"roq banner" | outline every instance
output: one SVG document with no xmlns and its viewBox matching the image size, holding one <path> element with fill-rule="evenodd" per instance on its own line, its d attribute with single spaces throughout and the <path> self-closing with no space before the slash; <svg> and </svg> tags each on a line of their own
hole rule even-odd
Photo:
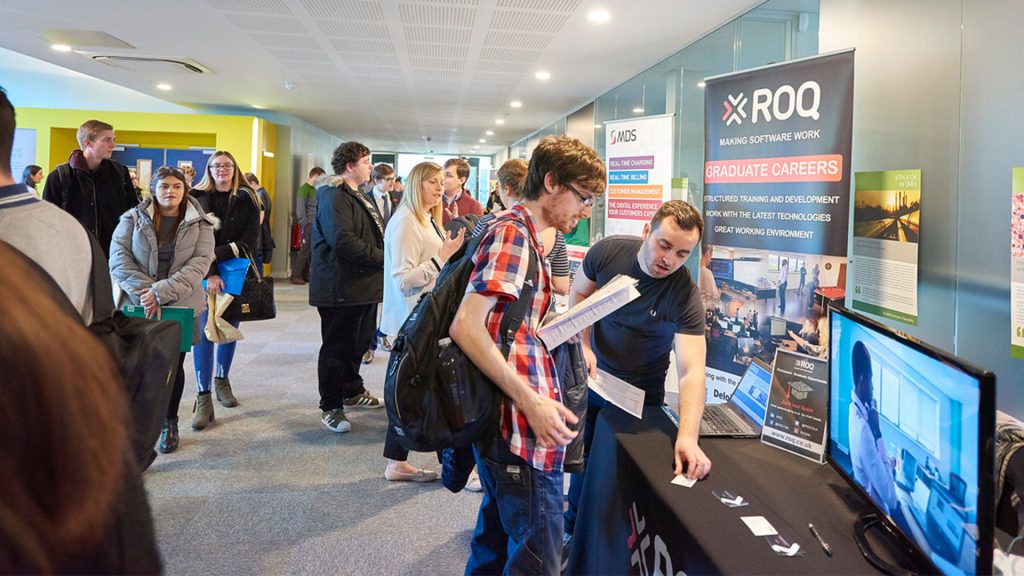
<svg viewBox="0 0 1024 576">
<path fill-rule="evenodd" d="M 606 122 L 606 164 L 608 177 L 606 190 L 605 235 L 627 234 L 640 236 L 645 223 L 649 222 L 659 207 L 671 197 L 672 183 L 672 171 L 673 115 L 662 115 L 635 119 Z"/>
<path fill-rule="evenodd" d="M 713 253 L 701 263 L 713 274 L 718 293 L 706 298 L 708 350 L 708 397 L 712 399 L 715 390 L 729 392 L 755 356 L 772 363 L 777 347 L 823 357 L 827 354 L 827 331 L 822 320 L 828 304 L 845 296 L 846 262 L 850 204 L 850 166 L 854 65 L 854 52 L 849 50 L 706 79 L 706 131 L 704 177 L 705 244 L 713 245 Z"/>
</svg>

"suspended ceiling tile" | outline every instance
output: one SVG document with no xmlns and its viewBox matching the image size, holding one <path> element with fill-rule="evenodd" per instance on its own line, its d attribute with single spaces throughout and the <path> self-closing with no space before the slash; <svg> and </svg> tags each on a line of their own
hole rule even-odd
<svg viewBox="0 0 1024 576">
<path fill-rule="evenodd" d="M 385 21 L 384 13 L 381 2 L 369 0 L 302 0 L 302 4 L 312 17 L 365 22 L 381 22 Z"/>
<path fill-rule="evenodd" d="M 297 18 L 291 17 L 257 15 L 253 14 L 243 14 L 227 13 L 223 16 L 233 23 L 239 28 L 247 32 L 269 32 L 287 34 L 308 34 Z"/>
<path fill-rule="evenodd" d="M 510 30 L 529 32 L 557 33 L 569 18 L 569 14 L 558 14 L 502 10 L 495 10 L 490 26 L 491 29 Z"/>
<path fill-rule="evenodd" d="M 413 26 L 435 26 L 459 28 L 474 28 L 477 10 L 473 8 L 439 5 L 415 4 L 403 2 L 399 4 L 399 9 L 401 20 L 406 27 Z"/>
<path fill-rule="evenodd" d="M 292 15 L 292 12 L 284 2 L 280 0 L 206 0 L 210 5 L 219 10 L 233 12 L 281 15 Z"/>
<path fill-rule="evenodd" d="M 467 29 L 440 27 L 418 26 L 404 26 L 405 40 L 410 43 L 419 43 L 449 45 L 455 44 L 466 45 L 470 44 L 472 37 L 472 30 Z"/>
</svg>

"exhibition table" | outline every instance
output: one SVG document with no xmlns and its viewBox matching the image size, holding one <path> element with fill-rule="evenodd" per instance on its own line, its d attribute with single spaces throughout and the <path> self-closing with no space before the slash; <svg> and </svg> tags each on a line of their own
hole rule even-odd
<svg viewBox="0 0 1024 576">
<path fill-rule="evenodd" d="M 701 446 L 712 462 L 712 474 L 690 488 L 672 484 L 674 425 L 660 407 L 646 407 L 642 421 L 610 405 L 599 416 L 588 465 L 567 573 L 572 574 L 789 574 L 861 574 L 877 572 L 860 554 L 853 535 L 853 524 L 867 506 L 829 465 L 820 465 L 753 440 L 725 438 L 701 440 Z M 791 557 L 778 556 L 766 537 L 754 536 L 740 518 L 744 516 L 764 516 L 788 543 L 798 543 L 804 555 Z M 715 496 L 725 490 L 742 497 L 750 505 L 730 509 Z M 883 558 L 891 558 L 888 543 L 871 536 L 870 541 Z M 833 553 L 829 557 L 808 529 L 812 522 Z"/>
</svg>

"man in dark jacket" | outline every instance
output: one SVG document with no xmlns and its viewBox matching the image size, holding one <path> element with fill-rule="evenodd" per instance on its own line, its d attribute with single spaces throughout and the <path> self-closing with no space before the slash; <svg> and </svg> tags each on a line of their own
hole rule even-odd
<svg viewBox="0 0 1024 576">
<path fill-rule="evenodd" d="M 264 273 L 263 265 L 271 262 L 273 251 L 276 247 L 276 243 L 273 238 L 271 230 L 272 201 L 268 192 L 260 183 L 258 178 L 253 172 L 246 172 L 245 177 L 251 187 L 256 193 L 261 205 L 260 230 L 260 238 L 258 246 L 254 253 L 256 264 L 260 274 Z"/>
<path fill-rule="evenodd" d="M 318 362 L 321 420 L 333 432 L 349 432 L 351 426 L 344 413 L 345 407 L 380 408 L 384 404 L 366 390 L 359 372 L 363 353 L 370 347 L 376 325 L 376 305 L 382 301 L 383 285 L 383 220 L 367 196 L 358 191 L 360 185 L 368 181 L 372 168 L 369 149 L 358 142 L 345 142 L 333 152 L 332 165 L 336 175 L 317 190 L 317 210 L 312 233 L 312 260 L 309 295 L 310 304 L 317 307 L 321 318 L 322 343 Z"/>
<path fill-rule="evenodd" d="M 128 169 L 123 165 L 110 159 L 115 147 L 115 132 L 110 124 L 97 120 L 89 120 L 80 126 L 77 133 L 80 150 L 73 151 L 67 163 L 59 165 L 47 178 L 43 193 L 43 199 L 55 204 L 72 215 L 88 230 L 96 236 L 105 254 L 109 255 L 110 244 L 113 232 L 122 214 L 139 203 Z"/>
</svg>

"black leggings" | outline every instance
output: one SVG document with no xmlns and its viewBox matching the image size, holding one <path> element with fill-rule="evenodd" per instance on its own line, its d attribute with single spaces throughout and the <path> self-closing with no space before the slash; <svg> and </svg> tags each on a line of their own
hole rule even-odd
<svg viewBox="0 0 1024 576">
<path fill-rule="evenodd" d="M 179 357 L 178 367 L 173 386 L 172 392 L 168 406 L 166 418 L 173 418 L 177 417 L 180 403 L 183 393 L 185 379 L 184 368 L 186 353 L 181 353 Z"/>
</svg>

